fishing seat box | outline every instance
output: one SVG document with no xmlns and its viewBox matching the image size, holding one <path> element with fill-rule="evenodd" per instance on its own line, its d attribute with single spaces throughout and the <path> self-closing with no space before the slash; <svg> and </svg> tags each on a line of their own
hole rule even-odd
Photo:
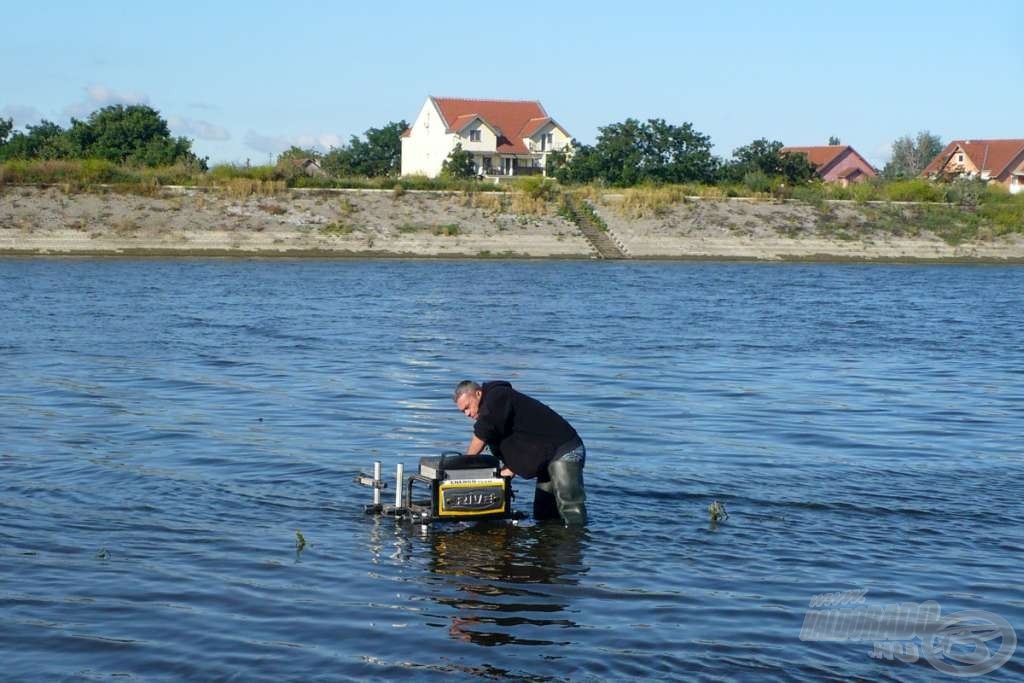
<svg viewBox="0 0 1024 683">
<path fill-rule="evenodd" d="M 420 459 L 418 475 L 410 478 L 408 500 L 412 503 L 412 487 L 415 480 L 428 486 L 431 494 L 429 504 L 431 517 L 455 520 L 462 519 L 502 518 L 511 516 L 511 480 L 500 475 L 501 462 L 493 455 L 468 456 L 463 454 L 444 454 L 439 457 L 425 457 Z M 428 501 L 420 501 L 416 506 L 426 508 Z"/>
</svg>

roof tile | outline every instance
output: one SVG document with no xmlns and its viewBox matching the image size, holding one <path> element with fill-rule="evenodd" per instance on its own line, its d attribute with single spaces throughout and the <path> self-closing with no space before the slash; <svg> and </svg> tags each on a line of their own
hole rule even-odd
<svg viewBox="0 0 1024 683">
<path fill-rule="evenodd" d="M 548 118 L 539 101 L 461 99 L 456 98 L 432 97 L 444 119 L 449 131 L 457 130 L 459 122 L 463 125 L 469 121 L 464 117 L 479 116 L 500 133 L 497 144 L 497 151 L 502 153 L 525 154 L 530 153 L 522 139 L 530 134 L 526 130 L 531 121 Z"/>
<path fill-rule="evenodd" d="M 1024 156 L 1024 139 L 991 139 L 987 140 L 953 140 L 923 170 L 922 175 L 931 175 L 940 171 L 958 147 L 962 149 L 976 168 L 981 172 L 988 171 L 992 178 L 998 178 L 1012 172 L 1016 162 Z"/>
</svg>

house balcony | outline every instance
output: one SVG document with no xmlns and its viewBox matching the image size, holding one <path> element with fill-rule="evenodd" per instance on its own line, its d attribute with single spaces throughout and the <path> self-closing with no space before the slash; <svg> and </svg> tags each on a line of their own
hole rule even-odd
<svg viewBox="0 0 1024 683">
<path fill-rule="evenodd" d="M 509 170 L 499 167 L 482 168 L 481 174 L 487 177 L 516 176 L 541 175 L 544 171 L 543 167 L 535 166 L 531 167 L 523 167 L 513 168 Z"/>
</svg>

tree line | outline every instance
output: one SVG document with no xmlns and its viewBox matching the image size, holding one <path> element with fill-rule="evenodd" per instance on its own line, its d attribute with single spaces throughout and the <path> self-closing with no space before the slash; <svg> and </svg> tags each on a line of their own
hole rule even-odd
<svg viewBox="0 0 1024 683">
<path fill-rule="evenodd" d="M 640 184 L 721 183 L 743 183 L 753 190 L 765 192 L 780 184 L 799 185 L 815 179 L 815 169 L 802 154 L 783 151 L 782 142 L 760 138 L 734 150 L 727 161 L 713 155 L 711 137 L 695 129 L 690 122 L 674 125 L 659 118 L 645 121 L 631 118 L 601 127 L 592 146 L 573 139 L 570 149 L 548 153 L 547 174 L 566 184 L 596 183 L 623 188 Z M 160 166 L 183 164 L 205 171 L 208 161 L 193 154 L 191 139 L 172 136 L 167 123 L 154 108 L 144 105 L 113 105 L 96 110 L 84 120 L 72 119 L 67 129 L 47 120 L 15 132 L 11 119 L 0 119 L 0 162 L 13 159 L 101 159 L 125 165 Z M 395 177 L 401 172 L 401 134 L 409 125 L 402 120 L 366 130 L 363 137 L 352 135 L 348 143 L 325 152 L 293 146 L 278 156 L 276 165 L 286 175 L 294 172 L 296 160 L 315 159 L 326 174 L 335 177 Z M 893 142 L 891 158 L 881 173 L 885 179 L 915 178 L 944 147 L 939 137 L 923 130 L 914 137 L 904 136 Z M 450 177 L 470 177 L 475 171 L 469 154 L 457 146 L 444 165 L 444 174 Z M 839 138 L 832 136 L 828 144 L 840 144 Z"/>
<path fill-rule="evenodd" d="M 192 141 L 184 137 L 173 137 L 167 123 L 154 108 L 144 105 L 111 105 L 95 111 L 84 120 L 72 119 L 67 129 L 46 119 L 35 125 L 29 125 L 24 132 L 13 130 L 13 120 L 0 118 L 0 161 L 14 160 L 101 159 L 115 163 L 140 166 L 168 166 L 178 164 L 194 166 L 201 170 L 206 170 L 206 159 L 201 159 L 192 152 Z"/>
<path fill-rule="evenodd" d="M 780 183 L 795 185 L 809 182 L 815 178 L 815 168 L 803 154 L 783 151 L 783 142 L 761 138 L 733 150 L 731 159 L 724 160 L 713 155 L 710 137 L 694 129 L 691 123 L 672 125 L 659 118 L 643 122 L 630 118 L 623 122 L 601 127 L 594 145 L 586 145 L 574 140 L 571 152 L 556 152 L 549 156 L 549 174 L 564 182 L 575 183 L 599 182 L 617 186 L 629 186 L 645 183 L 742 183 L 754 190 L 765 191 Z M 884 179 L 915 178 L 943 148 L 941 140 L 927 131 L 923 131 L 914 138 L 904 136 L 893 142 L 891 159 L 880 173 Z M 828 145 L 841 145 L 839 138 L 831 136 Z"/>
</svg>

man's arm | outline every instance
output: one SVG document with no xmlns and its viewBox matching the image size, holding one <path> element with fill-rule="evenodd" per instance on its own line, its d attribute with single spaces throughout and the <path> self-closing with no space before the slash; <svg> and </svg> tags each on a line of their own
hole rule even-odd
<svg viewBox="0 0 1024 683">
<path fill-rule="evenodd" d="M 486 446 L 486 442 L 485 442 L 474 434 L 466 451 L 466 454 L 473 456 L 477 455 L 483 451 Z"/>
<path fill-rule="evenodd" d="M 471 440 L 471 442 L 466 452 L 469 455 L 474 456 L 480 454 L 486 445 L 486 443 L 478 437 L 474 435 Z M 502 477 L 514 477 L 515 475 L 509 468 L 503 468 L 500 473 Z"/>
</svg>

